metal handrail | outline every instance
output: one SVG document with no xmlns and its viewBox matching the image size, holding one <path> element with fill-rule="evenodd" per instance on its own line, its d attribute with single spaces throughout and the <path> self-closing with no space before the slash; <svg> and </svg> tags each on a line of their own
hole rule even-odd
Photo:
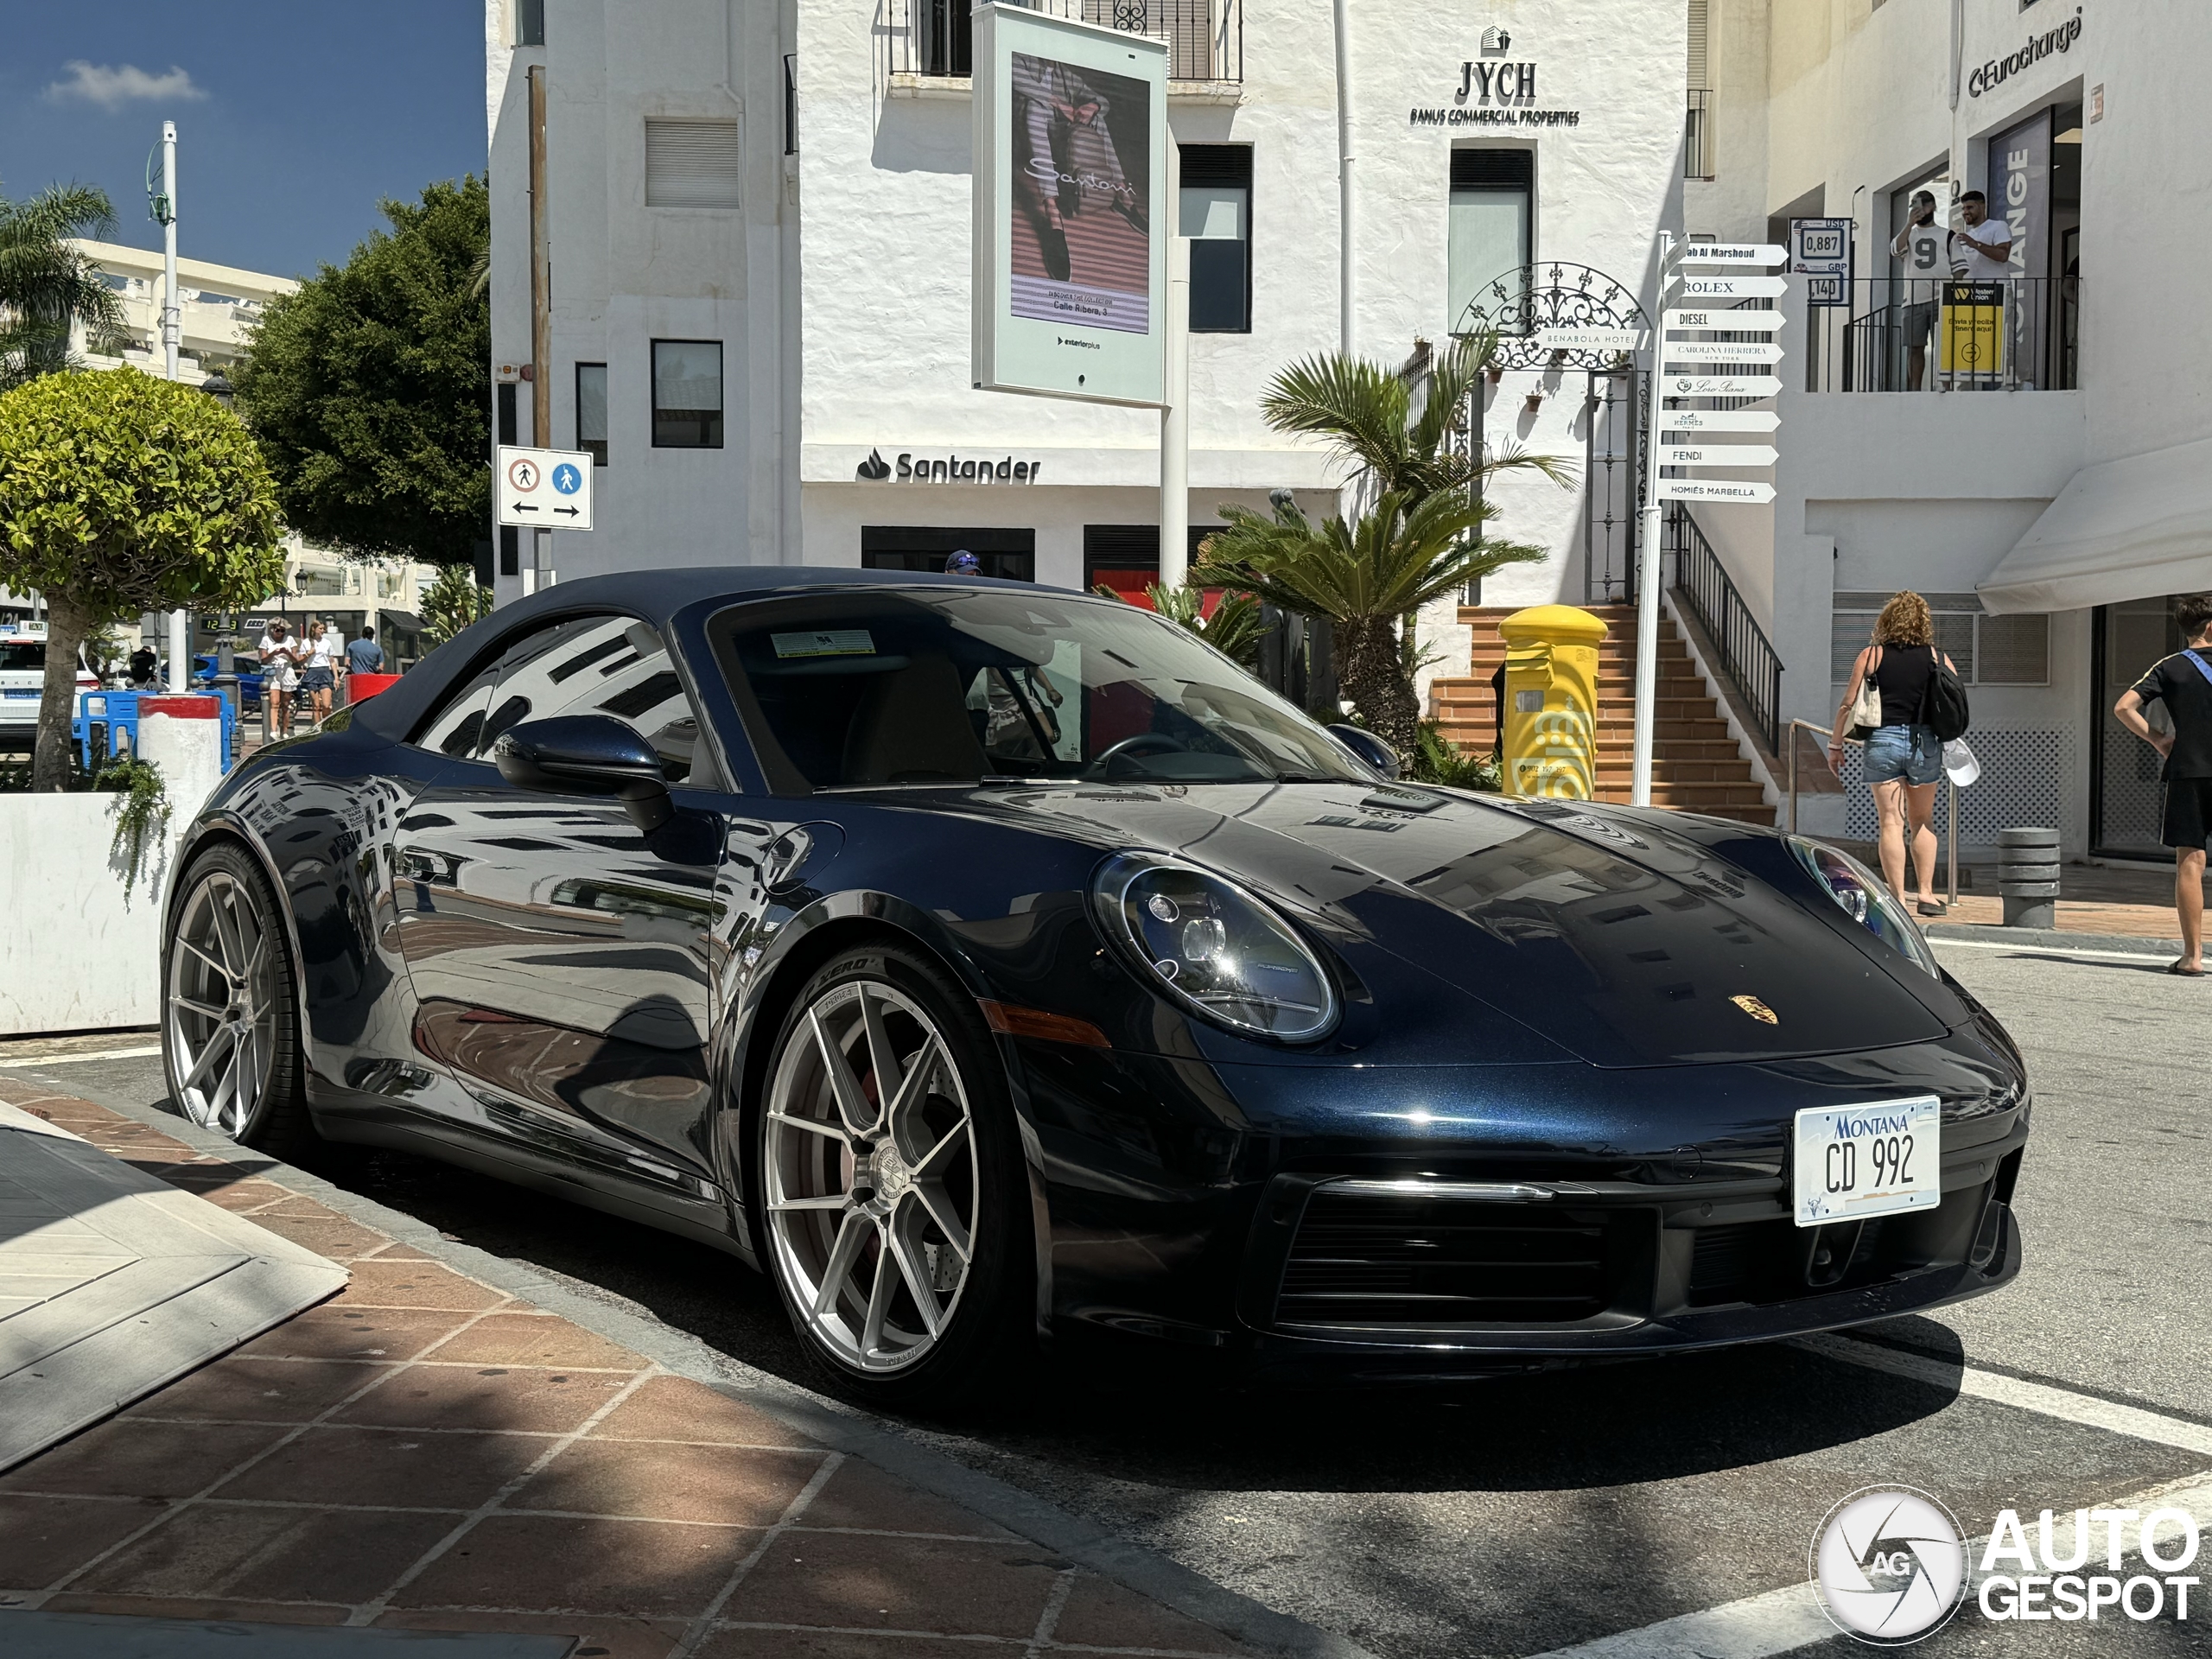
<svg viewBox="0 0 2212 1659">
<path fill-rule="evenodd" d="M 1780 682 L 1783 664 L 1726 571 L 1684 505 L 1671 503 L 1666 521 L 1666 550 L 1674 556 L 1673 593 L 1701 625 L 1713 648 L 1713 671 L 1728 683 L 1748 709 L 1770 754 L 1781 755 Z"/>
</svg>

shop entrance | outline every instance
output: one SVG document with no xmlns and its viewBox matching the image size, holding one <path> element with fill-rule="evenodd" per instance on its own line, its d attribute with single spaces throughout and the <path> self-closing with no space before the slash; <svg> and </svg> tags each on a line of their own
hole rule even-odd
<svg viewBox="0 0 2212 1659">
<path fill-rule="evenodd" d="M 963 550 L 975 554 L 986 577 L 1027 582 L 1035 581 L 1035 531 L 1032 527 L 862 526 L 861 565 L 867 569 L 943 573 L 949 556 Z"/>
<path fill-rule="evenodd" d="M 2158 597 L 2097 607 L 2093 613 L 2091 847 L 2094 855 L 2168 859 L 2171 854 L 2160 842 L 2162 798 L 2158 753 L 2120 726 L 2112 713 L 2113 704 L 2156 663 L 2182 648 L 2183 640 L 2171 598 Z M 2155 730 L 2171 729 L 2162 701 L 2150 705 L 2145 714 Z"/>
</svg>

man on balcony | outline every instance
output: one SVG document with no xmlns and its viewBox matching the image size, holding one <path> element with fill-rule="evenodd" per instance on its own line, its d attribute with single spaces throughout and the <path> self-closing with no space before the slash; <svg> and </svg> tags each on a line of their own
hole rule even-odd
<svg viewBox="0 0 2212 1659">
<path fill-rule="evenodd" d="M 1951 232 L 1951 256 L 1955 274 L 1965 281 L 2005 281 L 2016 275 L 2011 264 L 2012 240 L 2010 227 L 2005 222 L 1989 220 L 1985 193 L 1974 189 L 1964 194 L 1960 200 L 1959 214 L 1962 223 Z"/>
<path fill-rule="evenodd" d="M 1908 223 L 1892 241 L 1892 253 L 1904 262 L 1906 283 L 1905 338 L 1908 353 L 1908 391 L 1920 391 L 1926 373 L 1928 349 L 1938 312 L 1940 287 L 1950 265 L 1950 233 L 1936 221 L 1936 201 L 1932 191 L 1916 190 L 1910 202 Z"/>
</svg>

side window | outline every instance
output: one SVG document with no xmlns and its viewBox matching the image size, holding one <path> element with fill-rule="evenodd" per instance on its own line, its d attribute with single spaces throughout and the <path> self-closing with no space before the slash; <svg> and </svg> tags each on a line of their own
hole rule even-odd
<svg viewBox="0 0 2212 1659">
<path fill-rule="evenodd" d="M 560 715 L 606 715 L 622 721 L 652 744 L 669 782 L 712 786 L 713 771 L 699 743 L 698 718 L 677 677 L 664 642 L 650 625 L 630 617 L 601 615 L 566 620 L 527 637 L 505 654 L 480 741 L 484 753 L 500 734 L 522 721 Z"/>
<path fill-rule="evenodd" d="M 454 758 L 469 758 L 477 753 L 499 668 L 496 664 L 482 671 L 455 692 L 413 740 L 420 746 Z"/>
</svg>

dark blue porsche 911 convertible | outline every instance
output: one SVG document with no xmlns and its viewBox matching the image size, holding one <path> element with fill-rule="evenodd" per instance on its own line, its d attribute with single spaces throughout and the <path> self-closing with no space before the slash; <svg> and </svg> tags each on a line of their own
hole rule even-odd
<svg viewBox="0 0 2212 1659">
<path fill-rule="evenodd" d="M 1466 794 L 1396 781 L 1362 733 L 1323 729 L 1181 628 L 1127 604 L 1019 583 L 845 570 L 730 568 L 637 574 L 553 588 L 474 625 L 385 693 L 249 760 L 216 793 L 187 837 L 166 919 L 163 1043 L 174 1098 L 196 1121 L 280 1155 L 314 1137 L 410 1148 L 722 1247 L 772 1275 L 810 1351 L 855 1389 L 911 1402 L 970 1387 L 1021 1347 L 1093 1338 L 1210 1354 L 1238 1374 L 1287 1380 L 1427 1380 L 1770 1338 L 1920 1311 L 1999 1287 L 2021 1266 L 2012 1200 L 2031 1111 L 2020 1054 L 1860 864 L 1821 843 L 1687 815 Z"/>
</svg>

